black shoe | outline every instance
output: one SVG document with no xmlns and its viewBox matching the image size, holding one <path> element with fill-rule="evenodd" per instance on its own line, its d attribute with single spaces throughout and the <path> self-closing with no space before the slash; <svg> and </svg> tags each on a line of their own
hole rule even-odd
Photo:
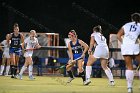
<svg viewBox="0 0 140 93">
<path fill-rule="evenodd" d="M 12 78 L 14 78 L 13 74 L 11 77 Z"/>
</svg>

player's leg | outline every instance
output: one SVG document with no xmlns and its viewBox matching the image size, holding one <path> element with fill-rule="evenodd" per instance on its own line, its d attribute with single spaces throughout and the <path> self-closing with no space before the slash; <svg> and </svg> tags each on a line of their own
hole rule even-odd
<svg viewBox="0 0 140 93">
<path fill-rule="evenodd" d="M 83 84 L 87 85 L 91 83 L 90 78 L 92 70 L 92 64 L 97 60 L 93 55 L 89 55 L 88 60 L 86 67 L 86 82 Z"/>
<path fill-rule="evenodd" d="M 1 66 L 0 75 L 3 75 L 4 68 L 5 66 L 6 59 L 3 54 L 2 62 Z"/>
<path fill-rule="evenodd" d="M 69 78 L 67 82 L 68 83 L 70 83 L 74 78 L 73 72 L 71 70 L 74 65 L 74 63 L 70 64 L 68 63 L 67 67 L 66 65 L 66 70 L 69 76 Z"/>
<path fill-rule="evenodd" d="M 15 64 L 15 54 L 11 53 L 10 55 L 11 65 L 11 78 L 14 78 Z"/>
<path fill-rule="evenodd" d="M 29 64 L 28 60 L 25 58 L 25 62 L 20 71 L 19 76 L 18 74 L 19 78 L 20 79 L 22 80 L 22 76 L 24 72 Z"/>
<path fill-rule="evenodd" d="M 7 58 L 7 59 L 6 72 L 5 76 L 8 76 L 10 68 L 10 57 Z"/>
<path fill-rule="evenodd" d="M 126 64 L 127 69 L 126 70 L 125 74 L 127 82 L 128 93 L 132 93 L 133 83 L 134 75 L 132 61 L 132 56 L 123 56 Z"/>
<path fill-rule="evenodd" d="M 14 68 L 15 66 L 14 74 L 15 78 L 16 78 L 18 67 L 19 59 L 19 55 L 15 55 L 15 63 Z"/>
<path fill-rule="evenodd" d="M 82 79 L 84 83 L 86 81 L 85 72 L 83 68 L 84 63 L 83 65 L 83 59 L 80 60 L 79 59 L 77 63 L 78 65 L 79 75 Z"/>
<path fill-rule="evenodd" d="M 28 70 L 29 72 L 29 76 L 30 80 L 33 80 L 34 79 L 33 74 L 33 61 L 31 56 L 29 56 L 28 58 L 27 56 L 28 63 L 29 61 L 29 66 Z"/>
<path fill-rule="evenodd" d="M 15 66 L 14 75 L 16 79 L 18 67 L 19 61 L 19 59 L 22 53 L 21 54 L 22 49 L 20 48 L 15 48 L 15 52 L 14 50 L 15 54 L 15 63 L 14 68 Z"/>
<path fill-rule="evenodd" d="M 110 68 L 107 67 L 107 61 L 109 60 L 101 58 L 100 61 L 101 61 L 101 65 L 109 80 L 110 84 L 110 85 L 114 86 L 114 81 L 112 73 L 110 69 Z"/>
<path fill-rule="evenodd" d="M 140 54 L 136 56 L 136 60 L 138 61 L 138 69 L 137 69 L 139 73 L 139 80 L 140 78 Z"/>
</svg>

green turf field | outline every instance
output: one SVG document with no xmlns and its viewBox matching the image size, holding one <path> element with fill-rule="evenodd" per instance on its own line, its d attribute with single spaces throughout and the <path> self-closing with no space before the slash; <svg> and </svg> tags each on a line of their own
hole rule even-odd
<svg viewBox="0 0 140 93">
<path fill-rule="evenodd" d="M 75 78 L 71 83 L 71 84 L 66 85 L 65 81 L 66 82 L 68 78 L 69 77 L 58 77 L 40 76 L 36 76 L 36 79 L 34 80 L 29 80 L 27 76 L 25 76 L 24 75 L 23 80 L 15 79 L 11 79 L 10 77 L 0 76 L 0 93 L 127 93 L 126 84 L 126 80 L 124 79 L 115 79 L 115 86 L 109 86 L 107 78 L 91 78 L 92 82 L 89 86 L 84 86 L 81 78 Z M 140 80 L 136 79 L 134 81 L 134 87 L 133 92 L 136 93 L 140 93 Z"/>
</svg>

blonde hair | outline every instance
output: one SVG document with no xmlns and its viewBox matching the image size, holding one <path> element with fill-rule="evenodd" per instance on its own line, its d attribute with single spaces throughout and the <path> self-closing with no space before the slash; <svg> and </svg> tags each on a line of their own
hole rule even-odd
<svg viewBox="0 0 140 93">
<path fill-rule="evenodd" d="M 31 30 L 30 33 L 33 33 L 31 32 L 35 33 L 35 37 L 36 35 L 37 37 L 36 32 L 35 30 Z"/>
</svg>

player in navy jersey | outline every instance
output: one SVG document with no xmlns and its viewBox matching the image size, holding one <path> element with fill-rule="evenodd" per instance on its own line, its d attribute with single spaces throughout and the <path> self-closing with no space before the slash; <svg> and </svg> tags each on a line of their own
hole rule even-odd
<svg viewBox="0 0 140 93">
<path fill-rule="evenodd" d="M 16 78 L 17 69 L 20 55 L 21 55 L 22 50 L 21 47 L 21 43 L 25 42 L 24 41 L 24 37 L 23 34 L 19 32 L 19 27 L 17 23 L 15 23 L 13 27 L 13 31 L 15 32 L 9 34 L 9 36 L 7 42 L 9 43 L 10 49 L 9 50 L 11 61 L 11 76 L 12 74 L 11 78 Z M 9 42 L 10 40 L 11 42 L 10 44 Z"/>
<path fill-rule="evenodd" d="M 84 64 L 83 63 L 85 57 L 85 53 L 86 53 L 89 47 L 88 46 L 85 42 L 77 38 L 77 34 L 76 34 L 75 30 L 71 30 L 68 34 L 69 39 L 71 40 L 68 44 L 68 48 L 70 60 L 73 60 L 80 57 L 83 58 L 77 61 L 77 62 L 79 74 L 80 77 L 82 77 L 84 83 L 85 81 L 85 75 L 83 67 Z M 74 78 L 73 74 L 71 70 L 71 69 L 74 65 L 76 62 L 69 63 L 70 62 L 69 60 L 68 65 L 66 67 L 68 75 L 70 76 L 67 82 L 68 83 L 70 83 Z"/>
</svg>

